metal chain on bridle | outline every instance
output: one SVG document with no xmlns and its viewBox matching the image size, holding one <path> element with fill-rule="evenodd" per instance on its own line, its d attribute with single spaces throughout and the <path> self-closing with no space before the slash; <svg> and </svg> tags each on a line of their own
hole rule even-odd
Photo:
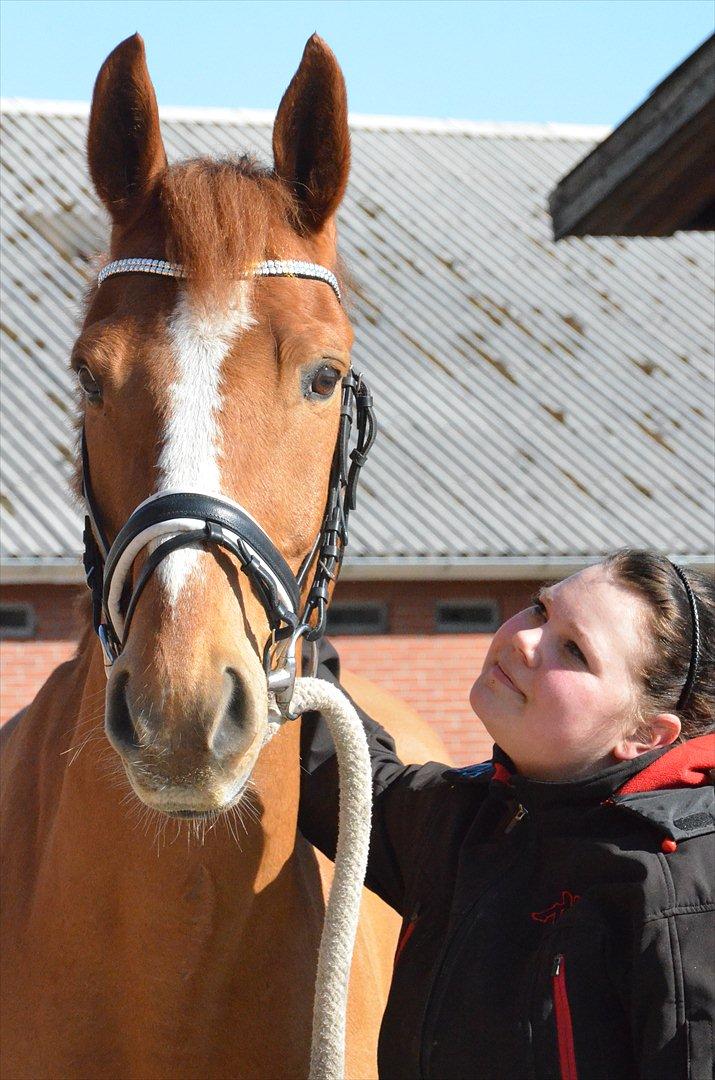
<svg viewBox="0 0 715 1080">
<path fill-rule="evenodd" d="M 227 498 L 194 492 L 160 491 L 137 506 L 110 545 L 107 539 L 92 488 L 90 464 L 83 430 L 82 437 L 83 486 L 87 511 L 84 534 L 84 563 L 87 583 L 92 593 L 94 626 L 102 644 L 107 672 L 123 649 L 140 595 L 164 557 L 183 547 L 200 544 L 217 546 L 233 554 L 247 575 L 267 615 L 271 634 L 262 657 L 269 687 L 283 719 L 293 718 L 290 709 L 296 675 L 296 651 L 301 637 L 312 646 L 312 661 L 307 673 L 315 674 L 316 644 L 324 634 L 331 586 L 337 579 L 348 538 L 348 516 L 355 507 L 359 476 L 376 434 L 372 396 L 362 376 L 351 369 L 343 380 L 339 428 L 331 469 L 327 501 L 320 532 L 296 576 L 264 530 L 244 508 Z M 339 285 L 333 273 L 320 265 L 296 260 L 269 260 L 253 268 L 251 277 L 292 277 L 325 282 L 342 303 Z M 99 286 L 111 275 L 134 272 L 186 278 L 184 267 L 161 260 L 136 258 L 111 261 L 98 273 Z M 132 581 L 134 560 L 145 548 L 150 548 L 136 581 Z M 310 570 L 315 563 L 313 578 L 301 610 L 300 599 Z M 356 423 L 356 446 L 349 448 L 354 419 Z"/>
</svg>

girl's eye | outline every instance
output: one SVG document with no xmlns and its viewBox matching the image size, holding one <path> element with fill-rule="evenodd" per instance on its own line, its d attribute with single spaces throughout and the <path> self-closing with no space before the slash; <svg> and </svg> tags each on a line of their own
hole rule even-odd
<svg viewBox="0 0 715 1080">
<path fill-rule="evenodd" d="M 539 617 L 543 618 L 547 618 L 547 612 L 545 606 L 537 597 L 532 600 L 532 607 L 535 612 Z"/>
<path fill-rule="evenodd" d="M 90 370 L 86 365 L 82 365 L 77 372 L 78 382 L 88 401 L 94 404 L 99 403 L 102 397 L 101 387 L 95 379 Z"/>
<path fill-rule="evenodd" d="M 313 374 L 309 389 L 310 394 L 323 399 L 329 398 L 332 394 L 340 378 L 340 372 L 336 369 L 326 364 Z"/>
<path fill-rule="evenodd" d="M 579 646 L 572 640 L 567 640 L 562 646 L 570 656 L 578 661 L 580 665 L 588 668 L 588 661 Z M 536 597 L 532 599 L 532 608 L 538 618 L 548 620 L 548 613 L 546 608 L 541 600 Z"/>
</svg>

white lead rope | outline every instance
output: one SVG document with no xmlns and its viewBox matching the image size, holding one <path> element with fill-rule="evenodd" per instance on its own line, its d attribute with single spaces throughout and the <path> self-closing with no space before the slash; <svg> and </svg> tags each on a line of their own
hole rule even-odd
<svg viewBox="0 0 715 1080">
<path fill-rule="evenodd" d="M 345 1080 L 345 1047 L 348 983 L 357 929 L 362 889 L 366 871 L 370 837 L 372 802 L 372 773 L 366 735 L 355 709 L 343 693 L 331 683 L 316 678 L 300 678 L 296 682 L 290 709 L 294 714 L 318 710 L 325 720 L 335 743 L 340 785 L 338 836 L 334 876 L 327 905 L 320 945 L 315 993 L 309 1080 Z"/>
</svg>

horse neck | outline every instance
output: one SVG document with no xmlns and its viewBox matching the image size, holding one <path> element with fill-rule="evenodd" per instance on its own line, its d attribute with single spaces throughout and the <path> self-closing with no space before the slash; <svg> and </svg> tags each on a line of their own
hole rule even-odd
<svg viewBox="0 0 715 1080">
<path fill-rule="evenodd" d="M 133 794 L 119 759 L 104 736 L 103 721 L 106 681 L 100 648 L 90 631 L 82 640 L 75 660 L 56 671 L 21 721 L 26 731 L 26 755 L 36 760 L 38 771 L 36 782 L 42 831 L 59 847 L 60 858 L 90 867 L 93 878 L 101 861 L 103 880 L 131 877 L 135 889 L 151 879 L 151 893 L 162 904 L 170 902 L 172 893 L 183 894 L 196 874 L 211 882 L 210 889 L 232 907 L 244 907 L 280 874 L 294 851 L 299 791 L 299 725 L 293 722 L 280 731 L 262 751 L 254 771 L 247 808 L 225 814 L 209 829 L 192 822 L 179 822 L 147 810 Z"/>
</svg>

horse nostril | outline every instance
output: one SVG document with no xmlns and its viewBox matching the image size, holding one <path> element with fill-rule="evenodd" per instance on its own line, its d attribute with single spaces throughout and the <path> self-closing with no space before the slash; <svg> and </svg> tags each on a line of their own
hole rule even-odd
<svg viewBox="0 0 715 1080">
<path fill-rule="evenodd" d="M 231 692 L 229 701 L 227 707 L 227 712 L 233 717 L 239 718 L 245 716 L 247 704 L 247 695 L 243 681 L 236 671 L 231 668 L 227 668 L 226 673 L 226 677 L 230 680 L 231 686 Z"/>
<path fill-rule="evenodd" d="M 224 697 L 225 704 L 211 734 L 210 747 L 216 756 L 220 758 L 243 753 L 251 743 L 255 733 L 253 725 L 248 722 L 249 708 L 248 696 L 243 680 L 233 668 L 227 668 L 224 674 L 226 689 Z"/>
<path fill-rule="evenodd" d="M 224 669 L 223 680 L 215 683 L 209 700 L 199 699 L 192 702 L 183 701 L 179 709 L 174 708 L 168 715 L 152 708 L 140 708 L 132 692 L 129 672 L 116 672 L 108 691 L 105 719 L 105 730 L 110 743 L 121 756 L 134 758 L 138 752 L 155 751 L 160 747 L 167 752 L 205 756 L 207 752 L 219 763 L 233 757 L 242 755 L 250 748 L 256 734 L 256 724 L 252 717 L 250 694 L 243 680 L 233 668 Z M 148 700 L 143 696 L 144 706 Z"/>
<path fill-rule="evenodd" d="M 123 673 L 116 676 L 107 699 L 107 705 L 105 717 L 105 731 L 110 742 L 119 753 L 137 750 L 139 743 L 136 730 L 132 720 L 127 698 L 128 673 Z"/>
</svg>

